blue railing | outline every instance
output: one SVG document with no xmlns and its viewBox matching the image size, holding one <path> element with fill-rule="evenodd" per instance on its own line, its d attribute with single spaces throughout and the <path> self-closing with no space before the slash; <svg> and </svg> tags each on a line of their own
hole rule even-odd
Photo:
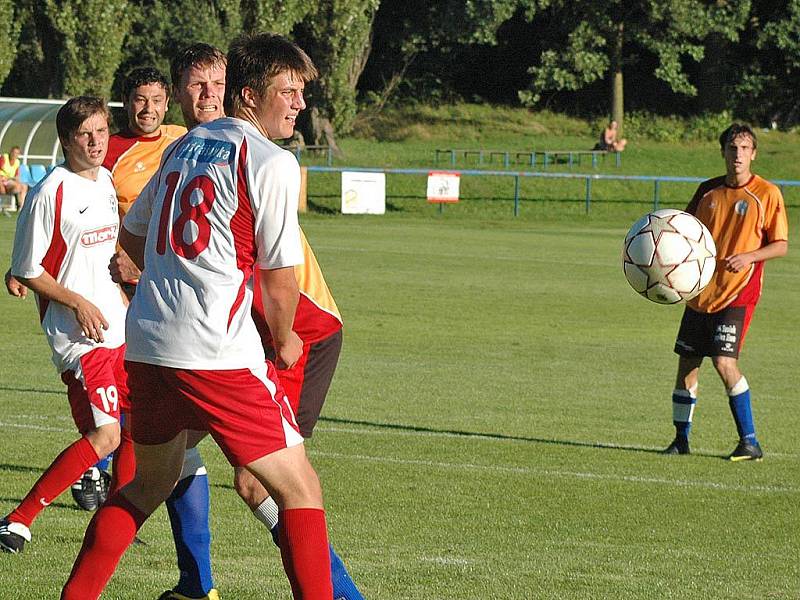
<svg viewBox="0 0 800 600">
<path fill-rule="evenodd" d="M 307 166 L 308 172 L 371 172 L 389 174 L 426 175 L 432 171 L 441 172 L 450 172 L 458 175 L 514 177 L 514 215 L 518 217 L 520 210 L 520 178 L 573 179 L 585 179 L 585 201 L 586 213 L 589 213 L 591 204 L 592 182 L 598 180 L 643 182 L 653 182 L 653 209 L 658 209 L 660 203 L 661 183 L 666 182 L 699 183 L 708 179 L 697 177 L 631 175 L 592 174 L 515 171 L 479 170 L 452 170 L 448 171 L 437 168 L 424 169 L 418 168 L 378 168 Z M 770 180 L 781 189 L 782 194 L 785 187 L 800 187 L 800 181 L 794 180 Z"/>
</svg>

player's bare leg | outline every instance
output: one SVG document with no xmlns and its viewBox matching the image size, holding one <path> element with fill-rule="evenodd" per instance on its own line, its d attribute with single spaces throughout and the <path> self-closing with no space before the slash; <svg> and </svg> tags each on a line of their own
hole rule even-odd
<svg viewBox="0 0 800 600">
<path fill-rule="evenodd" d="M 154 445 L 135 444 L 137 471 L 133 480 L 121 490 L 110 498 L 97 512 L 90 523 L 84 538 L 83 544 L 61 596 L 62 600 L 97 600 L 114 571 L 120 559 L 143 523 L 171 492 L 181 471 L 186 443 L 186 432 L 184 431 L 167 443 Z"/>
<path fill-rule="evenodd" d="M 679 356 L 675 387 L 672 395 L 673 421 L 676 431 L 675 439 L 663 452 L 670 455 L 690 453 L 688 438 L 691 427 L 694 410 L 697 400 L 697 393 L 700 367 L 704 357 L 686 356 Z"/>
<path fill-rule="evenodd" d="M 274 499 L 279 508 L 280 528 L 280 546 L 283 564 L 292 586 L 293 593 L 296 598 L 328 600 L 334 595 L 331 585 L 329 549 L 321 486 L 316 473 L 307 458 L 304 446 L 300 444 L 270 454 L 249 463 L 246 467 L 261 483 Z"/>
<path fill-rule="evenodd" d="M 738 358 L 721 356 L 712 358 L 713 363 L 725 387 L 729 400 L 729 406 L 736 426 L 739 439 L 737 446 L 728 457 L 730 461 L 761 460 L 764 455 L 757 439 L 751 405 L 751 396 L 748 382 L 741 372 L 738 366 Z"/>
</svg>

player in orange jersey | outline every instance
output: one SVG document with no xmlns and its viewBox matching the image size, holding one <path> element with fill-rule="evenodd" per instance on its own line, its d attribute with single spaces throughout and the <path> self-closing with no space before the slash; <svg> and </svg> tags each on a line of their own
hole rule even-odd
<svg viewBox="0 0 800 600">
<path fill-rule="evenodd" d="M 676 383 L 672 398 L 676 437 L 664 452 L 668 454 L 690 454 L 688 439 L 697 398 L 699 370 L 704 357 L 709 356 L 726 389 L 730 408 L 739 434 L 739 442 L 728 458 L 732 461 L 761 460 L 763 453 L 755 433 L 748 382 L 739 369 L 738 356 L 755 308 L 761 294 L 764 262 L 785 255 L 788 249 L 788 226 L 784 202 L 780 191 L 775 185 L 752 173 L 751 164 L 756 157 L 757 137 L 748 125 L 733 124 L 721 134 L 719 140 L 727 174 L 702 182 L 686 209 L 705 224 L 714 238 L 718 253 L 716 272 L 710 284 L 687 304 L 673 350 L 679 355 Z"/>
</svg>

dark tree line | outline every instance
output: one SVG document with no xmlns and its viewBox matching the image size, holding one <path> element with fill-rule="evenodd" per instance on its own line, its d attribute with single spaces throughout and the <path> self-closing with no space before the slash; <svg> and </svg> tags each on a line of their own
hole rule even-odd
<svg viewBox="0 0 800 600">
<path fill-rule="evenodd" d="M 609 115 L 622 123 L 625 112 L 634 110 L 691 115 L 725 111 L 755 122 L 790 126 L 800 121 L 800 0 L 412 0 L 16 0 L 0 0 L 0 24 L 5 50 L 0 56 L 0 81 L 3 95 L 58 98 L 88 92 L 118 99 L 121 77 L 134 66 L 152 64 L 166 70 L 170 56 L 182 45 L 200 40 L 224 48 L 241 32 L 270 30 L 291 36 L 309 52 L 322 74 L 310 87 L 311 106 L 303 126 L 307 142 L 335 144 L 335 134 L 348 133 L 359 108 L 375 112 L 396 101 L 439 102 L 466 100 L 549 108 L 584 115 Z"/>
</svg>

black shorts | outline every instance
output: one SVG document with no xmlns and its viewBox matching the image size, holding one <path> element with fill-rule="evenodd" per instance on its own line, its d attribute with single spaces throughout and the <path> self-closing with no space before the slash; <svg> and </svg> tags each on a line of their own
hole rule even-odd
<svg viewBox="0 0 800 600">
<path fill-rule="evenodd" d="M 339 330 L 321 341 L 303 345 L 303 354 L 291 370 L 278 369 L 278 376 L 295 414 L 301 435 L 305 438 L 310 438 L 317 422 L 336 368 L 342 345 L 342 332 Z M 264 350 L 268 360 L 274 360 L 274 349 L 267 345 Z"/>
<path fill-rule="evenodd" d="M 680 326 L 674 349 L 674 353 L 687 357 L 725 357 L 738 358 L 740 350 L 754 306 L 736 306 L 727 308 L 714 313 L 700 313 L 686 307 Z"/>
</svg>

